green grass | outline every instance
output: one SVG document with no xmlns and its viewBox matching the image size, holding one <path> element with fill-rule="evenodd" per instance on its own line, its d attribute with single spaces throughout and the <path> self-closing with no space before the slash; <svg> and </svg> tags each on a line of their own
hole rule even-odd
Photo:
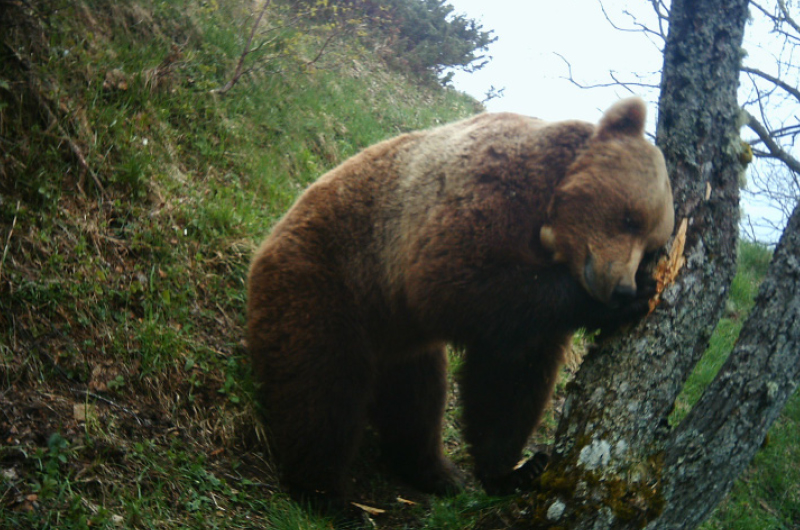
<svg viewBox="0 0 800 530">
<path fill-rule="evenodd" d="M 29 54 L 33 73 L 13 60 L 0 62 L 0 137 L 4 138 L 0 179 L 0 251 L 6 251 L 0 284 L 0 428 L 9 435 L 0 442 L 1 526 L 25 528 L 328 528 L 330 522 L 312 517 L 278 491 L 274 472 L 264 457 L 263 431 L 257 421 L 243 339 L 245 277 L 249 258 L 262 236 L 310 182 L 351 155 L 384 138 L 464 117 L 479 110 L 474 100 L 450 90 L 427 86 L 382 67 L 351 42 L 309 70 L 292 58 L 263 58 L 265 68 L 244 77 L 225 97 L 213 92 L 227 81 L 243 45 L 244 7 L 235 3 L 159 1 L 110 3 L 89 0 L 52 7 L 47 1 L 33 3 L 41 9 L 3 39 Z M 325 34 L 288 29 L 280 36 L 285 45 L 316 50 Z M 399 520 L 419 520 L 424 514 L 402 515 Z M 75 150 L 85 159 L 89 172 L 79 165 Z"/>
</svg>

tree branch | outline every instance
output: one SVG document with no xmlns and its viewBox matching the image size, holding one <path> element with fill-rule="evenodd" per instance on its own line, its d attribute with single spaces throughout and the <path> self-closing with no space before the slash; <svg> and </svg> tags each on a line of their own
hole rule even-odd
<svg viewBox="0 0 800 530">
<path fill-rule="evenodd" d="M 800 26 L 791 16 L 785 4 L 784 0 L 777 0 L 778 6 L 780 10 L 783 17 L 782 21 L 786 22 L 796 33 L 800 34 Z"/>
<path fill-rule="evenodd" d="M 305 63 L 307 67 L 316 63 L 321 58 L 329 44 L 333 41 L 333 39 L 339 35 L 339 31 L 332 31 L 331 33 L 323 43 L 315 57 Z"/>
<path fill-rule="evenodd" d="M 232 77 L 223 87 L 215 90 L 215 92 L 223 95 L 229 91 L 236 84 L 243 73 L 244 61 L 251 51 L 252 42 L 261 21 L 267 9 L 271 3 L 271 0 L 265 0 L 265 1 L 254 23 L 249 36 Z"/>
<path fill-rule="evenodd" d="M 774 139 L 766 128 L 751 114 L 745 110 L 742 110 L 745 114 L 748 120 L 746 124 L 759 138 L 767 148 L 771 156 L 781 161 L 792 171 L 797 174 L 800 174 L 800 162 L 783 149 Z"/>
<path fill-rule="evenodd" d="M 715 379 L 708 387 L 699 401 L 672 434 L 665 458 L 665 471 L 672 479 L 668 486 L 667 497 L 673 499 L 694 499 L 703 493 L 700 489 L 710 486 L 706 477 L 714 476 L 713 488 L 722 492 L 727 491 L 740 472 L 751 460 L 760 446 L 769 428 L 800 382 L 800 293 L 797 280 L 800 276 L 800 204 L 795 209 L 778 245 L 767 275 L 760 290 L 755 307 L 741 330 L 737 344 Z M 694 515 L 686 511 L 708 512 L 708 507 L 685 501 L 682 511 L 667 510 L 656 528 L 681 528 L 686 520 L 701 519 L 703 515 Z"/>
<path fill-rule="evenodd" d="M 630 87 L 638 87 L 652 89 L 658 88 L 658 85 L 638 82 L 623 81 L 617 78 L 617 73 L 613 71 L 608 72 L 613 82 L 590 84 L 583 84 L 577 81 L 573 76 L 571 63 L 562 55 L 556 52 L 552 52 L 557 56 L 565 63 L 568 69 L 568 73 L 567 77 L 561 77 L 577 87 L 583 89 L 605 88 L 614 87 L 621 87 L 633 94 L 637 92 Z"/>
<path fill-rule="evenodd" d="M 741 71 L 755 75 L 769 81 L 782 89 L 791 95 L 800 102 L 800 90 L 794 87 L 778 78 L 752 67 L 742 66 Z"/>
</svg>

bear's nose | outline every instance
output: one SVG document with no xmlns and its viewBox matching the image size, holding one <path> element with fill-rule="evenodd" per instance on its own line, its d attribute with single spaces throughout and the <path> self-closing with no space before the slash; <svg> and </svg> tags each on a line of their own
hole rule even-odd
<svg viewBox="0 0 800 530">
<path fill-rule="evenodd" d="M 623 306 L 633 301 L 636 295 L 636 287 L 623 283 L 619 283 L 613 290 L 611 298 L 611 307 L 618 307 Z"/>
</svg>

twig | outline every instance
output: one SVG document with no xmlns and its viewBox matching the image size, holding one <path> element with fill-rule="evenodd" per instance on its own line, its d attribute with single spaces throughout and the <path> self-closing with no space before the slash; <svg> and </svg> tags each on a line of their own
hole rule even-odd
<svg viewBox="0 0 800 530">
<path fill-rule="evenodd" d="M 306 66 L 310 66 L 316 63 L 322 56 L 327 47 L 338 34 L 338 31 L 332 31 L 319 50 L 316 56 L 311 60 L 306 62 Z"/>
<path fill-rule="evenodd" d="M 2 279 L 3 268 L 5 262 L 9 247 L 11 238 L 17 221 L 17 216 L 19 211 L 20 205 L 20 199 L 17 202 L 15 213 L 9 233 L 5 244 L 4 249 L 2 256 L 0 260 L 0 282 Z"/>
<path fill-rule="evenodd" d="M 614 22 L 607 11 L 602 1 L 598 3 L 607 22 L 617 31 L 631 33 L 642 33 L 649 36 L 655 36 L 662 40 L 662 46 L 658 46 L 659 51 L 663 51 L 663 43 L 666 42 L 666 33 L 663 25 L 664 21 L 667 17 L 663 14 L 660 8 L 664 4 L 654 1 L 650 2 L 658 18 L 659 23 L 659 27 L 658 31 L 652 29 L 637 20 L 637 16 L 626 10 L 622 12 L 631 18 L 631 23 L 636 27 L 630 28 L 623 27 Z"/>
<path fill-rule="evenodd" d="M 267 9 L 271 3 L 271 0 L 265 0 L 261 10 L 254 23 L 249 36 L 232 77 L 222 88 L 214 90 L 215 92 L 223 95 L 229 91 L 236 83 L 244 72 L 243 71 L 244 63 L 247 56 L 251 51 L 251 45 L 259 25 Z"/>
<path fill-rule="evenodd" d="M 800 162 L 784 150 L 771 136 L 768 130 L 753 116 L 749 112 L 744 111 L 748 121 L 746 125 L 757 135 L 767 148 L 771 155 L 782 162 L 792 171 L 797 174 L 800 174 Z"/>
<path fill-rule="evenodd" d="M 647 83 L 623 81 L 616 77 L 617 73 L 613 71 L 609 71 L 609 77 L 611 77 L 612 81 L 607 83 L 585 84 L 578 82 L 573 75 L 571 63 L 562 55 L 556 52 L 552 52 L 557 56 L 565 63 L 568 69 L 568 75 L 562 78 L 570 82 L 577 87 L 583 89 L 607 88 L 614 87 L 621 87 L 634 94 L 637 92 L 630 87 L 640 87 L 652 89 L 657 87 L 657 85 Z"/>
<path fill-rule="evenodd" d="M 105 403 L 130 415 L 133 416 L 139 425 L 143 425 L 144 424 L 141 418 L 133 411 L 117 403 L 112 400 L 84 389 L 70 388 L 70 391 L 78 395 L 84 395 L 89 398 Z"/>
<path fill-rule="evenodd" d="M 758 69 L 745 66 L 742 66 L 741 71 L 755 75 L 764 79 L 772 83 L 786 91 L 799 101 L 800 101 L 800 90 L 785 82 L 777 78 Z"/>
<path fill-rule="evenodd" d="M 800 26 L 791 16 L 785 4 L 784 0 L 778 0 L 777 2 L 780 10 L 783 16 L 783 20 L 793 29 L 798 33 L 800 33 Z"/>
</svg>

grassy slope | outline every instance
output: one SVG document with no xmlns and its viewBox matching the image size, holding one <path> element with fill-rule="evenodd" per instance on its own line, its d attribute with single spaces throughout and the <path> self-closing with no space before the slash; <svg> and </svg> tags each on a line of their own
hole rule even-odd
<svg viewBox="0 0 800 530">
<path fill-rule="evenodd" d="M 242 343 L 244 281 L 249 255 L 269 227 L 313 178 L 367 145 L 397 133 L 455 119 L 477 111 L 474 102 L 449 91 L 422 87 L 369 61 L 352 43 L 331 49 L 333 58 L 313 70 L 300 68 L 297 58 L 262 60 L 283 73 L 249 75 L 225 98 L 209 91 L 224 84 L 241 49 L 244 14 L 212 2 L 148 1 L 115 3 L 91 0 L 51 11 L 56 4 L 42 3 L 45 22 L 34 18 L 7 34 L 0 69 L 0 134 L 3 158 L 0 168 L 0 374 L 0 473 L 3 481 L 0 524 L 34 528 L 134 527 L 139 528 L 323 528 L 326 522 L 311 519 L 276 490 L 274 477 L 263 455 L 247 382 L 247 362 Z M 791 442 L 800 414 L 796 399 L 773 430 L 772 441 L 708 528 L 727 528 L 753 514 L 788 525 L 798 512 L 797 477 L 786 471 L 797 456 Z M 494 501 L 473 491 L 443 502 L 419 496 L 372 472 L 369 450 L 356 472 L 361 498 L 391 511 L 374 519 L 380 528 L 463 528 Z M 730 319 L 719 327 L 720 351 L 708 358 L 718 367 L 747 303 L 735 300 Z M 315 50 L 320 40 L 290 31 L 279 34 L 280 50 Z M 466 459 L 454 425 L 447 426 L 446 439 L 457 460 Z M 712 367 L 687 396 L 690 402 L 716 369 Z M 398 492 L 418 505 L 395 501 Z M 75 151 L 87 161 L 83 170 Z"/>
<path fill-rule="evenodd" d="M 243 12 L 225 11 L 215 3 L 143 2 L 134 3 L 80 2 L 41 4 L 43 21 L 34 17 L 8 35 L 0 70 L 0 133 L 5 140 L 0 185 L 0 250 L 4 251 L 0 282 L 0 469 L 3 481 L 0 525 L 40 528 L 131 527 L 154 528 L 263 528 L 267 523 L 291 529 L 305 524 L 306 516 L 274 492 L 275 479 L 262 456 L 247 382 L 247 362 L 242 343 L 245 274 L 250 254 L 268 228 L 312 179 L 369 144 L 398 133 L 456 119 L 478 111 L 475 102 L 451 91 L 422 87 L 369 61 L 354 45 L 331 48 L 333 58 L 303 69 L 296 55 L 262 62 L 284 73 L 247 76 L 225 97 L 209 92 L 224 84 L 242 48 Z M 281 50 L 316 50 L 315 39 L 289 30 L 279 34 Z M 75 151 L 86 160 L 89 171 L 82 170 Z"/>
</svg>

